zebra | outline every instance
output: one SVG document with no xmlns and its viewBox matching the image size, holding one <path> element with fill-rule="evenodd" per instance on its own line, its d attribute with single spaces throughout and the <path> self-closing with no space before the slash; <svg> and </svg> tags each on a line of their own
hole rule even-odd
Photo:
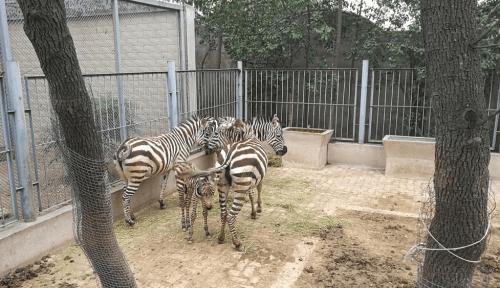
<svg viewBox="0 0 500 288">
<path fill-rule="evenodd" d="M 190 205 L 192 205 L 192 211 L 191 216 L 187 218 L 190 222 L 188 225 L 189 236 L 188 237 L 188 243 L 192 245 L 193 239 L 193 228 L 197 215 L 196 213 L 199 200 L 201 200 L 202 204 L 204 223 L 205 236 L 208 238 L 211 238 L 207 222 L 208 212 L 212 207 L 212 200 L 215 193 L 215 187 L 220 179 L 219 174 L 215 174 L 215 177 L 208 176 L 194 177 L 187 178 L 185 181 L 185 185 L 187 197 L 186 196 L 187 208 L 185 209 L 189 210 Z M 196 170 L 195 165 L 190 165 L 190 170 Z"/>
<path fill-rule="evenodd" d="M 189 156 L 190 151 L 196 142 L 200 144 L 203 138 L 207 138 L 213 132 L 213 126 L 217 124 L 214 118 L 209 116 L 203 117 L 194 115 L 182 122 L 169 133 L 154 137 L 135 137 L 125 140 L 119 147 L 114 156 L 115 168 L 119 175 L 126 185 L 122 198 L 125 216 L 125 222 L 135 228 L 135 217 L 130 211 L 130 204 L 131 198 L 135 193 L 142 182 L 147 179 L 159 175 L 164 175 L 164 180 L 159 198 L 160 208 L 165 208 L 165 204 L 163 200 L 163 196 L 166 189 L 167 175 L 168 172 L 174 170 L 176 174 L 184 167 L 189 165 L 186 161 Z M 181 223 L 183 231 L 186 231 L 187 226 L 187 211 L 185 211 L 185 189 L 183 180 L 176 176 L 176 183 L 182 215 Z"/>
<path fill-rule="evenodd" d="M 220 129 L 216 129 L 210 137 L 204 139 L 205 149 L 207 151 L 215 151 L 219 154 L 222 148 L 229 144 L 240 141 L 251 136 L 244 134 L 246 133 L 252 133 L 257 137 L 259 141 L 267 141 L 270 146 L 274 149 L 277 155 L 285 155 L 287 152 L 287 148 L 283 136 L 283 132 L 280 121 L 275 113 L 272 118 L 255 117 L 249 122 L 245 122 L 247 128 L 252 127 L 251 131 L 240 131 L 244 133 L 231 133 L 235 129 L 225 129 L 225 127 L 235 123 L 236 118 L 230 117 L 219 117 L 218 120 L 219 125 L 226 125 Z M 262 203 L 261 196 L 262 186 L 257 186 L 257 208 L 256 212 L 253 205 L 254 201 L 253 197 L 254 195 L 253 190 L 249 190 L 249 196 L 252 206 L 252 212 L 251 216 L 254 220 L 257 217 L 255 212 L 260 213 L 262 212 Z M 218 132 L 219 130 L 227 132 L 220 134 Z"/>
<path fill-rule="evenodd" d="M 283 137 L 283 132 L 281 123 L 275 113 L 272 118 L 268 118 L 260 116 L 252 118 L 252 120 L 245 123 L 252 127 L 254 133 L 259 140 L 259 141 L 266 142 L 274 149 L 276 155 L 281 156 L 285 155 L 287 152 L 287 148 L 285 145 L 285 141 Z M 212 141 L 205 141 L 202 145 L 207 154 L 212 154 L 219 151 L 223 148 L 219 143 Z M 237 118 L 229 117 L 222 117 L 224 118 L 219 118 L 219 122 L 233 123 Z"/>
<path fill-rule="evenodd" d="M 259 140 L 255 137 L 252 127 L 238 118 L 230 128 L 219 128 L 219 133 L 223 139 L 229 139 L 222 134 L 231 134 L 241 141 L 224 146 L 219 155 L 218 160 L 219 166 L 205 171 L 184 171 L 180 173 L 180 177 L 198 177 L 223 171 L 225 177 L 221 176 L 218 184 L 219 200 L 221 211 L 221 227 L 217 243 L 222 244 L 225 239 L 224 229 L 227 221 L 232 237 L 233 244 L 238 251 L 242 251 L 244 247 L 237 235 L 235 226 L 236 218 L 244 203 L 248 191 L 251 200 L 252 208 L 252 218 L 256 217 L 253 205 L 253 194 L 252 189 L 257 187 L 260 192 L 265 174 L 267 170 L 268 158 L 266 153 Z M 234 196 L 232 206 L 228 214 L 226 204 L 227 197 L 230 187 L 232 187 Z"/>
</svg>

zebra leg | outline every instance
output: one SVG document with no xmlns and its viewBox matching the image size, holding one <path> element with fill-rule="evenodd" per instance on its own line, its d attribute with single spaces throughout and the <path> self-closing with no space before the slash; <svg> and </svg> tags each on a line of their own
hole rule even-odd
<svg viewBox="0 0 500 288">
<path fill-rule="evenodd" d="M 193 199 L 193 204 L 192 202 L 193 207 L 190 220 L 190 224 L 188 229 L 189 233 L 188 239 L 188 243 L 191 244 L 193 243 L 193 237 L 192 239 L 193 233 L 193 229 L 194 223 L 196 219 L 197 215 L 196 214 L 197 207 L 197 203 L 196 199 Z M 194 196 L 193 198 L 195 198 Z"/>
<path fill-rule="evenodd" d="M 132 228 L 135 227 L 136 222 L 135 221 L 135 217 L 131 216 L 130 209 L 130 205 L 131 197 L 134 195 L 138 188 L 140 183 L 134 183 L 129 181 L 127 186 L 124 191 L 122 198 L 124 210 L 125 220 L 125 222 L 131 226 Z"/>
<path fill-rule="evenodd" d="M 262 211 L 262 206 L 261 208 L 262 204 L 261 197 L 262 186 L 262 182 L 260 182 L 257 186 L 257 192 L 258 190 L 257 197 L 257 213 L 261 213 Z"/>
<path fill-rule="evenodd" d="M 203 212 L 204 222 L 204 226 L 205 234 L 207 238 L 211 238 L 211 234 L 209 230 L 207 218 L 208 218 L 208 212 L 207 208 L 203 205 Z"/>
<path fill-rule="evenodd" d="M 251 204 L 251 217 L 252 219 L 256 219 L 256 212 L 254 206 L 254 193 L 253 189 L 250 189 L 249 192 L 248 192 Z"/>
<path fill-rule="evenodd" d="M 169 173 L 168 175 L 168 173 L 162 176 L 163 180 L 161 188 L 161 192 L 158 201 L 160 205 L 160 209 L 165 209 L 166 207 L 165 203 L 164 202 L 164 194 L 167 187 L 167 182 Z"/>
<path fill-rule="evenodd" d="M 244 246 L 239 239 L 237 234 L 235 225 L 237 216 L 243 205 L 245 200 L 247 189 L 241 189 L 245 187 L 233 187 L 233 191 L 234 197 L 230 213 L 229 213 L 227 222 L 232 236 L 232 240 L 236 250 L 240 251 L 244 251 Z"/>
<path fill-rule="evenodd" d="M 226 204 L 227 198 L 227 194 L 229 190 L 229 185 L 225 185 L 223 186 L 219 186 L 218 191 L 219 197 L 219 201 L 221 212 L 221 227 L 218 239 L 218 243 L 220 244 L 224 243 L 225 237 L 225 231 L 224 231 L 227 219 L 227 202 Z"/>
<path fill-rule="evenodd" d="M 177 177 L 176 184 L 178 193 L 179 201 L 179 205 L 181 209 L 181 227 L 183 232 L 187 231 L 188 225 L 187 227 L 188 212 L 186 209 L 186 188 L 183 181 L 178 178 Z"/>
</svg>

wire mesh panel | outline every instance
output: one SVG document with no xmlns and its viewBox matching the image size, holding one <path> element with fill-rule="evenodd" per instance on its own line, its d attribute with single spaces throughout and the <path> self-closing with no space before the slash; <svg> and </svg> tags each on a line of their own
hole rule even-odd
<svg viewBox="0 0 500 288">
<path fill-rule="evenodd" d="M 125 137 L 141 137 L 152 136 L 167 133 L 168 129 L 168 113 L 166 97 L 166 83 L 167 73 L 140 73 L 85 75 L 84 79 L 94 107 L 93 111 L 96 124 L 102 143 L 105 154 L 110 183 L 118 182 L 119 178 L 115 171 L 113 163 L 113 154 L 122 141 L 120 130 L 125 129 Z M 36 179 L 40 186 L 40 193 L 42 209 L 53 206 L 71 199 L 70 187 L 61 157 L 60 144 L 61 137 L 58 133 L 59 130 L 55 121 L 55 115 L 50 104 L 48 84 L 44 77 L 31 77 L 26 80 L 32 109 L 33 127 L 38 167 L 38 179 Z M 119 92 L 120 79 L 122 79 L 123 95 L 123 110 L 120 109 Z M 120 110 L 125 112 L 125 125 L 120 125 Z"/>
<path fill-rule="evenodd" d="M 355 136 L 357 80 L 358 74 L 357 69 L 334 69 L 260 70 L 248 69 L 245 77 L 246 87 L 247 117 L 278 115 L 284 125 L 291 127 L 334 129 L 333 139 L 353 141 Z"/>
<path fill-rule="evenodd" d="M 6 113 L 3 112 L 8 110 L 7 109 L 3 83 L 3 78 L 0 76 L 0 105 L 2 105 L 2 109 L 0 109 L 0 175 L 3 175 L 0 178 L 0 223 L 5 224 L 17 220 L 18 216 L 17 209 L 17 200 L 12 198 L 12 197 L 16 195 L 15 186 L 15 173 L 14 168 L 11 138 L 10 136 L 9 121 Z"/>
<path fill-rule="evenodd" d="M 231 116 L 236 117 L 237 94 L 237 80 L 239 69 L 226 69 L 224 70 L 207 70 L 185 71 L 177 71 L 177 78 L 178 100 L 181 120 L 186 118 L 189 114 L 195 112 L 201 115 L 209 115 L 214 117 L 225 116 Z M 194 99 L 197 103 L 191 103 Z"/>
</svg>

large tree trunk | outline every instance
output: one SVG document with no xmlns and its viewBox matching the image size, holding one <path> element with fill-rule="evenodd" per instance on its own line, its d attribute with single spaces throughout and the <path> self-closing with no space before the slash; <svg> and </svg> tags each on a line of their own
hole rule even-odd
<svg viewBox="0 0 500 288">
<path fill-rule="evenodd" d="M 421 12 L 427 76 L 427 92 L 433 94 L 433 107 L 436 118 L 436 141 L 434 185 L 436 201 L 435 213 L 430 226 L 430 232 L 444 247 L 451 248 L 466 246 L 480 240 L 487 230 L 488 218 L 487 203 L 488 199 L 490 144 L 487 126 L 479 124 L 487 118 L 484 99 L 482 94 L 483 88 L 480 64 L 480 51 L 473 49 L 471 45 L 477 36 L 476 13 L 477 2 L 468 0 L 421 0 Z M 462 260 L 446 251 L 426 251 L 423 268 L 418 278 L 417 287 L 469 287 L 476 264 Z M 479 260 L 487 243 L 483 242 L 465 249 L 450 251 L 458 256 L 471 261 Z M 429 236 L 427 240 L 427 248 L 442 248 Z"/>
<path fill-rule="evenodd" d="M 99 137 L 97 133 L 92 112 L 92 104 L 83 79 L 72 38 L 66 20 L 66 14 L 64 0 L 45 1 L 41 0 L 18 0 L 24 16 L 24 29 L 35 50 L 49 85 L 52 106 L 59 120 L 63 139 L 70 153 L 65 153 L 68 174 L 72 178 L 72 183 L 74 194 L 74 204 L 77 208 L 76 213 L 81 213 L 77 229 L 77 240 L 86 254 L 99 277 L 103 287 L 136 287 L 135 280 L 119 247 L 113 230 L 112 211 L 106 186 L 104 165 L 92 165 L 96 163 L 104 163 L 104 157 Z M 73 163 L 67 158 L 71 154 L 71 160 L 80 159 L 81 163 Z"/>
</svg>

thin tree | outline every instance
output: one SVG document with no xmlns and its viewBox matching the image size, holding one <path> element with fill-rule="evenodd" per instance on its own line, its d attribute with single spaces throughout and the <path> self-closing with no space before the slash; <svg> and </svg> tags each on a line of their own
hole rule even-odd
<svg viewBox="0 0 500 288">
<path fill-rule="evenodd" d="M 50 93 L 51 103 L 60 123 L 61 132 L 66 147 L 90 162 L 103 160 L 104 156 L 92 113 L 92 103 L 86 88 L 80 67 L 78 62 L 74 43 L 67 25 L 64 0 L 45 1 L 41 0 L 18 0 L 24 17 L 24 29 L 34 48 L 48 82 Z M 136 287 L 135 279 L 118 245 L 114 232 L 112 222 L 112 210 L 106 198 L 106 190 L 105 181 L 93 181 L 94 186 L 86 182 L 80 185 L 72 183 L 72 187 L 80 201 L 81 211 L 88 211 L 86 215 L 82 215 L 81 224 L 81 239 L 78 239 L 85 253 L 88 257 L 98 276 L 103 287 Z M 77 175 L 82 179 L 104 179 L 105 167 L 93 167 L 89 169 L 83 165 L 72 165 L 67 165 L 68 175 Z"/>
<path fill-rule="evenodd" d="M 485 109 L 485 100 L 483 94 L 483 83 L 480 63 L 482 58 L 477 43 L 486 35 L 477 30 L 477 1 L 463 0 L 421 0 L 422 33 L 424 38 L 427 90 L 433 97 L 433 106 L 436 122 L 436 143 L 434 185 L 435 193 L 435 210 L 426 247 L 432 249 L 457 248 L 475 244 L 466 248 L 455 250 L 426 250 L 423 268 L 418 278 L 417 287 L 469 287 L 476 265 L 486 247 L 486 240 L 480 241 L 488 230 L 488 197 L 489 185 L 490 137 L 488 133 L 489 117 Z"/>
<path fill-rule="evenodd" d="M 337 6 L 338 6 L 337 14 L 336 37 L 334 59 L 333 67 L 338 69 L 338 65 L 340 57 L 340 49 L 342 25 L 342 15 L 343 7 L 342 9 L 343 1 L 344 0 L 340 0 L 336 1 L 338 2 Z"/>
<path fill-rule="evenodd" d="M 221 4 L 219 12 L 218 34 L 217 51 L 216 50 L 217 58 L 216 62 L 217 64 L 217 69 L 221 69 L 222 55 L 222 35 L 223 31 L 224 15 L 224 8 L 227 1 L 228 0 L 221 0 Z"/>
</svg>

